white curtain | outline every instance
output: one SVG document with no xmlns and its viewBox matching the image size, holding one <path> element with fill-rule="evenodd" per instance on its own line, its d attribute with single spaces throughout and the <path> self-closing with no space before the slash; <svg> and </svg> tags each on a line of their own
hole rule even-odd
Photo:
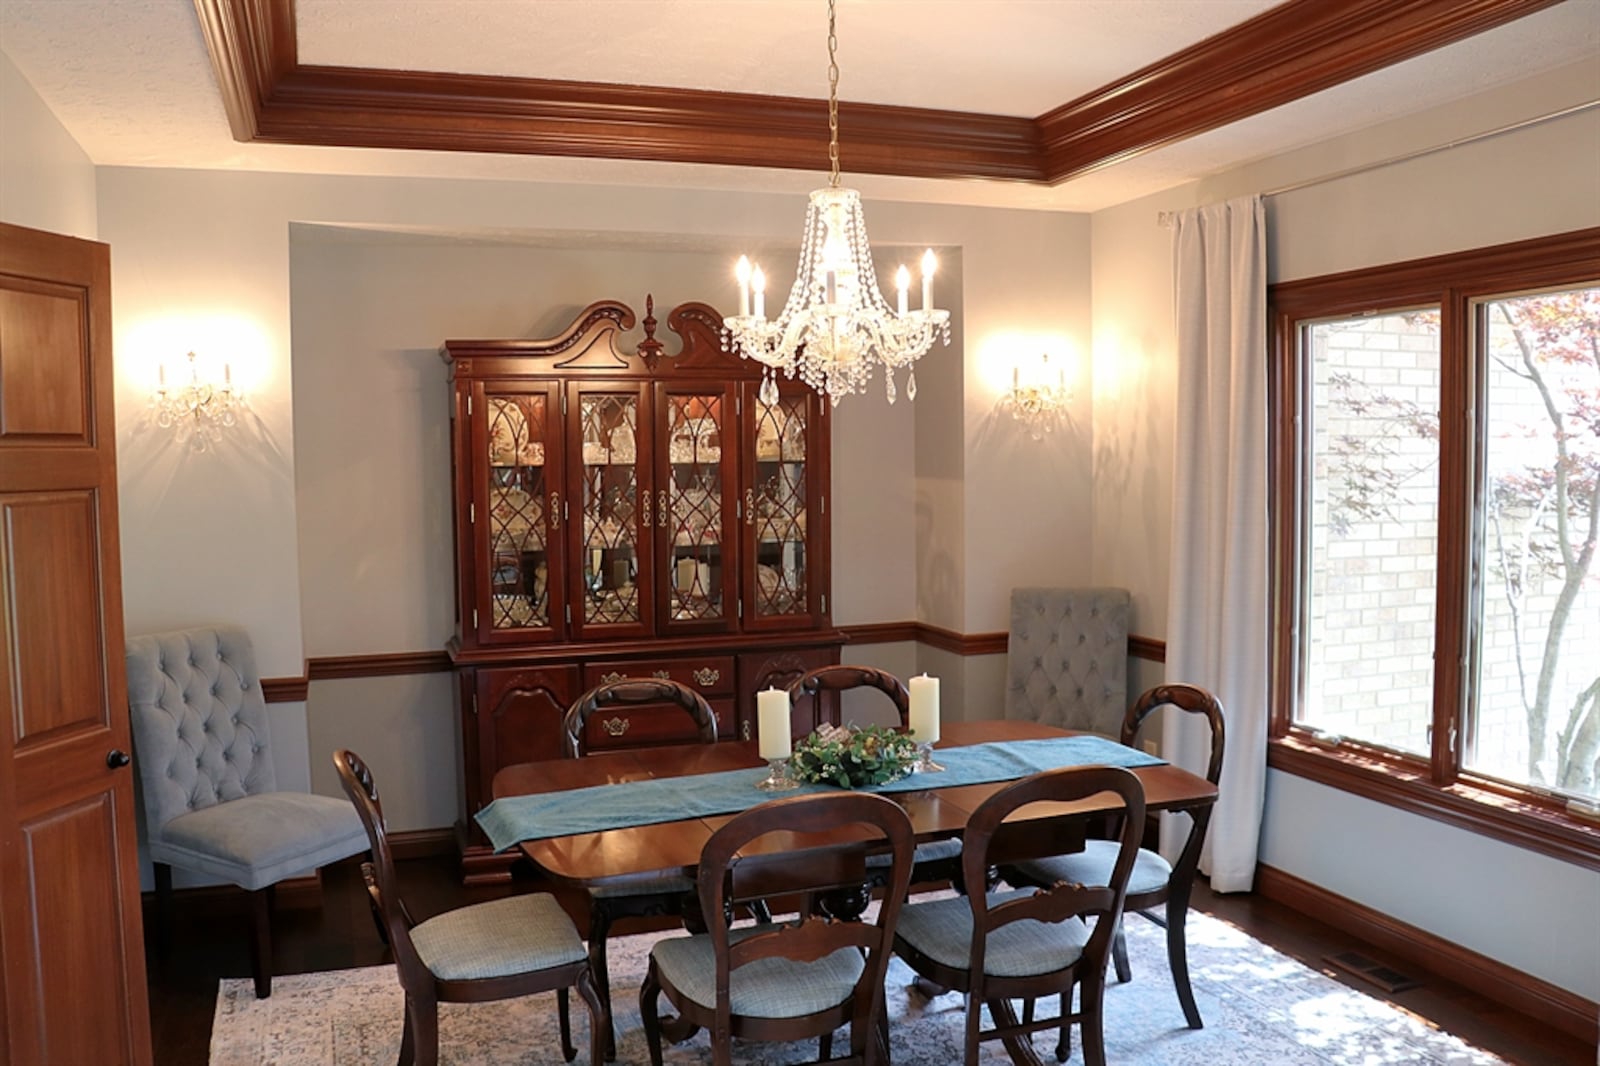
<svg viewBox="0 0 1600 1066">
<path fill-rule="evenodd" d="M 1198 684 L 1215 694 L 1224 706 L 1226 745 L 1218 796 L 1200 866 L 1218 892 L 1250 891 L 1253 882 L 1263 804 L 1268 713 L 1269 596 L 1268 585 L 1266 275 L 1264 206 L 1255 196 L 1178 213 L 1173 220 L 1178 378 L 1176 413 L 1171 583 L 1165 675 L 1169 681 Z M 1209 730 L 1197 716 L 1168 712 L 1163 727 L 1163 752 L 1175 764 L 1203 773 L 1209 753 Z M 1182 839 L 1164 828 L 1163 851 L 1172 856 Z"/>
</svg>

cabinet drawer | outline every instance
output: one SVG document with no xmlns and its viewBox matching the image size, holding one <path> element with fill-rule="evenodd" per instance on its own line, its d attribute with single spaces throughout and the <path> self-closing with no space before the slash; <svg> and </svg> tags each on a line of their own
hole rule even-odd
<svg viewBox="0 0 1600 1066">
<path fill-rule="evenodd" d="M 721 696 L 732 696 L 735 691 L 734 660 L 732 656 L 688 656 L 682 658 L 634 660 L 587 664 L 584 670 L 584 690 L 625 678 L 640 679 L 670 679 L 685 685 L 709 700 Z"/>
<path fill-rule="evenodd" d="M 693 719 L 682 709 L 672 704 L 638 704 L 600 708 L 586 722 L 586 745 L 591 752 L 656 745 L 693 742 L 698 737 Z M 733 698 L 708 700 L 717 719 L 719 739 L 731 738 L 736 718 Z"/>
</svg>

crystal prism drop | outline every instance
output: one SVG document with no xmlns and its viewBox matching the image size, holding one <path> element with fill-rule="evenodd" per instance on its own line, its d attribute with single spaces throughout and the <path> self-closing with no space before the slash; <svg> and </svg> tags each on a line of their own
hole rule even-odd
<svg viewBox="0 0 1600 1066">
<path fill-rule="evenodd" d="M 917 389 L 914 368 L 908 376 L 908 382 L 906 392 L 909 400 L 914 401 L 917 393 Z"/>
<path fill-rule="evenodd" d="M 768 369 L 764 375 L 759 392 L 759 400 L 768 407 L 775 407 L 779 400 L 778 388 L 772 371 Z"/>
<path fill-rule="evenodd" d="M 891 405 L 895 403 L 897 397 L 895 383 L 891 372 L 886 369 L 885 374 L 887 402 Z"/>
</svg>

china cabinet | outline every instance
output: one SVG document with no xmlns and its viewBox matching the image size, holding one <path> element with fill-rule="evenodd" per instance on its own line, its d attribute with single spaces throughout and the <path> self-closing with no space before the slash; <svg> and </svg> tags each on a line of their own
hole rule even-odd
<svg viewBox="0 0 1600 1066">
<path fill-rule="evenodd" d="M 622 340 L 636 325 L 633 310 L 615 300 L 593 303 L 557 336 L 541 340 L 450 340 L 440 349 L 451 377 L 457 634 L 448 647 L 456 671 L 464 759 L 462 825 L 468 881 L 502 877 L 506 862 L 489 854 L 468 817 L 486 802 L 494 772 L 515 762 L 558 757 L 561 713 L 588 687 L 624 677 L 670 677 L 698 690 L 714 708 L 723 737 L 749 737 L 755 729 L 755 692 L 784 685 L 810 667 L 838 662 L 843 635 L 831 626 L 829 607 L 829 407 L 801 382 L 781 382 L 775 404 L 760 399 L 760 367 L 723 349 L 719 313 L 703 303 L 681 304 L 667 316 L 679 350 L 658 339 L 652 301 L 647 300 L 642 339 L 628 352 Z M 691 740 L 694 726 L 677 708 L 642 706 L 590 719 L 588 742 L 594 751 Z"/>
</svg>

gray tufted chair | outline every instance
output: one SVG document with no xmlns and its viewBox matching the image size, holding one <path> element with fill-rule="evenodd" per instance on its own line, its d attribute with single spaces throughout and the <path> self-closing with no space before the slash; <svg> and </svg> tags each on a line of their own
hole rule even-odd
<svg viewBox="0 0 1600 1066">
<path fill-rule="evenodd" d="M 128 639 L 126 655 L 134 750 L 163 932 L 170 926 L 172 866 L 235 883 L 252 893 L 254 979 L 258 998 L 270 996 L 272 887 L 279 881 L 368 849 L 365 831 L 353 807 L 343 800 L 302 793 L 277 791 L 269 743 L 265 704 L 250 638 L 241 627 L 220 626 L 171 631 Z"/>
<path fill-rule="evenodd" d="M 1068 729 L 1089 731 L 1117 739 L 1126 708 L 1127 647 L 1131 601 L 1128 590 L 1112 588 L 1017 588 L 1012 591 L 1007 665 L 1006 718 L 1036 721 Z"/>
</svg>

